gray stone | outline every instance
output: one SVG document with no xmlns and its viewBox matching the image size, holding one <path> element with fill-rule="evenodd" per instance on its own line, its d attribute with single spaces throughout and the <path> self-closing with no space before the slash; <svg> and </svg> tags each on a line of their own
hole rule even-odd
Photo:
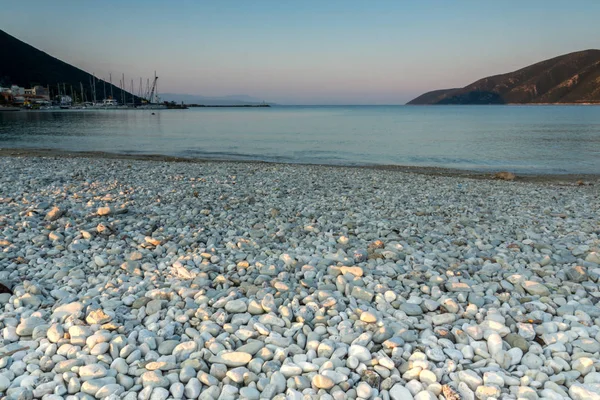
<svg viewBox="0 0 600 400">
<path fill-rule="evenodd" d="M 400 306 L 400 310 L 404 311 L 408 316 L 419 316 L 423 314 L 423 310 L 421 308 L 418 304 L 404 303 L 403 302 Z"/>
</svg>

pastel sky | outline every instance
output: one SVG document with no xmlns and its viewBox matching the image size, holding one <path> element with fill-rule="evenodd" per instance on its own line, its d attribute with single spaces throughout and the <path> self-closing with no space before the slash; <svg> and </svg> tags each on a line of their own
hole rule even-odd
<svg viewBox="0 0 600 400">
<path fill-rule="evenodd" d="M 297 2 L 277 0 L 235 1 L 89 0 L 3 0 L 0 9 L 0 29 L 52 55 L 102 77 L 125 75 L 127 82 L 158 73 L 161 92 L 199 94 L 207 96 L 246 95 L 283 104 L 401 104 L 427 90 L 463 86 L 481 77 L 511 71 L 541 60 L 574 51 L 600 47 L 600 0 L 514 0 L 324 1 L 305 0 Z"/>
</svg>

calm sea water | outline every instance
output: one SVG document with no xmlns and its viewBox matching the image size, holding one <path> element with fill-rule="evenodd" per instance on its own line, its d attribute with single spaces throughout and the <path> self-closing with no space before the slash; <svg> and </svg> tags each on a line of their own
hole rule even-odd
<svg viewBox="0 0 600 400">
<path fill-rule="evenodd" d="M 368 106 L 283 107 L 267 108 L 205 108 L 180 110 L 151 110 L 0 112 L 0 148 L 36 148 L 140 154 L 155 154 L 186 157 L 350 165 L 396 165 L 433 166 L 486 171 L 493 170 L 509 170 L 521 173 L 549 174 L 554 173 L 600 173 L 600 107 L 588 106 Z"/>
</svg>

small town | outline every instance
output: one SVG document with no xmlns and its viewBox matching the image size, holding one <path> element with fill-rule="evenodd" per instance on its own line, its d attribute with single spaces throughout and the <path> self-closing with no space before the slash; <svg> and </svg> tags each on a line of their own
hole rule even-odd
<svg viewBox="0 0 600 400">
<path fill-rule="evenodd" d="M 15 85 L 11 85 L 10 87 L 0 87 L 0 104 L 24 107 L 30 107 L 50 105 L 51 103 L 49 87 L 37 85 L 30 88 L 26 88 Z M 69 96 L 65 96 L 58 101 L 62 102 L 72 102 L 72 100 Z"/>
<path fill-rule="evenodd" d="M 124 109 L 136 108 L 147 109 L 184 108 L 180 105 L 171 104 L 161 101 L 158 95 L 157 84 L 158 77 L 155 75 L 151 85 L 149 78 L 145 93 L 143 90 L 141 77 L 138 96 L 134 95 L 134 85 L 132 80 L 130 91 L 126 91 L 123 84 L 125 77 L 120 82 L 120 87 L 115 90 L 111 82 L 100 80 L 91 74 L 89 86 L 84 86 L 80 81 L 78 85 L 59 83 L 51 85 L 33 85 L 29 88 L 13 84 L 7 85 L 0 80 L 0 111 L 39 110 L 72 109 Z M 99 87 L 103 95 L 98 91 Z"/>
<path fill-rule="evenodd" d="M 140 99 L 141 102 L 136 104 L 135 96 L 129 93 L 122 91 L 120 98 L 125 100 L 121 104 L 116 98 L 111 95 L 105 95 L 104 99 L 99 101 L 96 98 L 96 90 L 94 86 L 89 89 L 92 94 L 90 99 L 88 99 L 82 85 L 78 93 L 71 85 L 60 84 L 51 87 L 47 86 L 35 85 L 30 88 L 27 88 L 16 85 L 12 85 L 5 87 L 0 86 L 0 111 L 35 110 L 40 110 L 102 108 L 104 109 L 127 108 L 167 108 L 166 104 L 160 104 L 157 93 L 152 91 L 152 102 L 145 98 Z M 127 97 L 131 97 L 128 103 Z"/>
</svg>

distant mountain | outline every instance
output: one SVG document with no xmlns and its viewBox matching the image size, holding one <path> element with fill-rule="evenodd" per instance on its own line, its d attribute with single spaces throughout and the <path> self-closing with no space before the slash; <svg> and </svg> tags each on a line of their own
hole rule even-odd
<svg viewBox="0 0 600 400">
<path fill-rule="evenodd" d="M 264 101 L 245 95 L 237 95 L 214 97 L 210 97 L 198 95 L 167 93 L 160 93 L 161 100 L 178 103 L 184 102 L 186 104 L 213 105 L 251 105 L 262 104 Z"/>
<path fill-rule="evenodd" d="M 570 104 L 587 103 L 600 103 L 600 50 L 585 50 L 564 55 L 540 62 L 510 73 L 492 76 L 481 79 L 463 88 L 445 89 L 428 92 L 412 100 L 408 104 L 418 105 L 429 104 L 540 104 L 549 103 Z"/>
<path fill-rule="evenodd" d="M 1 30 L 0 31 L 0 50 L 3 56 L 0 62 L 0 86 L 17 85 L 23 87 L 32 87 L 36 85 L 49 86 L 52 94 L 57 94 L 57 84 L 61 85 L 61 92 L 64 84 L 69 95 L 72 87 L 77 98 L 81 97 L 80 82 L 83 86 L 85 98 L 89 101 L 93 98 L 91 81 L 92 75 L 80 69 L 62 61 L 25 43 Z M 103 81 L 96 79 L 96 85 L 97 101 L 101 101 L 104 93 Z M 121 89 L 112 84 L 114 96 L 121 103 Z M 131 102 L 131 94 L 125 91 L 125 98 L 127 102 Z M 106 90 L 109 94 L 111 86 L 107 81 Z M 141 101 L 136 96 L 136 102 Z"/>
</svg>

